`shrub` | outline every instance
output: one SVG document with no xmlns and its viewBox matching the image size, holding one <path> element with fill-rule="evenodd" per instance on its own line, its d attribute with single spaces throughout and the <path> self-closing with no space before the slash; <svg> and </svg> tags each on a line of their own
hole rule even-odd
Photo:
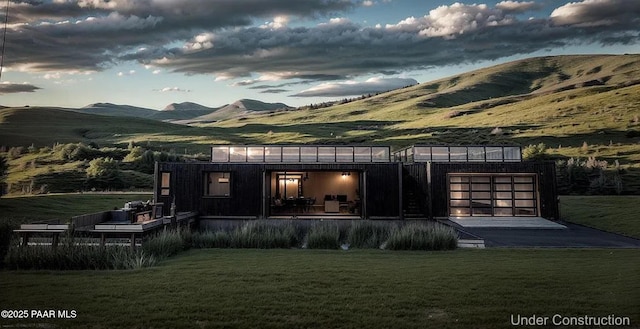
<svg viewBox="0 0 640 329">
<path fill-rule="evenodd" d="M 307 236 L 307 247 L 311 249 L 336 249 L 340 248 L 340 232 L 339 228 L 336 224 L 330 223 L 319 223 L 312 226 L 309 230 Z"/>
<path fill-rule="evenodd" d="M 385 249 L 396 250 L 450 250 L 457 248 L 457 233 L 453 228 L 441 224 L 427 223 L 411 223 L 394 230 L 385 244 Z"/>
<path fill-rule="evenodd" d="M 539 160 L 547 158 L 548 156 L 546 153 L 547 147 L 544 143 L 540 143 L 536 145 L 529 144 L 531 145 L 529 145 L 523 149 L 522 154 L 523 159 L 528 160 Z"/>
<path fill-rule="evenodd" d="M 366 221 L 353 221 L 348 233 L 347 240 L 352 248 L 378 248 L 388 239 L 392 229 L 391 224 Z"/>
</svg>

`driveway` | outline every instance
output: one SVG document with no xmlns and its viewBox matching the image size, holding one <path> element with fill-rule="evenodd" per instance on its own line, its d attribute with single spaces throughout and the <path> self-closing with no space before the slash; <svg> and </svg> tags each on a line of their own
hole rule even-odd
<svg viewBox="0 0 640 329">
<path fill-rule="evenodd" d="M 559 248 L 640 248 L 640 240 L 571 223 L 567 222 L 559 222 L 567 228 L 565 229 L 518 228 L 495 228 L 473 227 L 463 227 L 449 220 L 443 220 L 440 222 L 453 227 L 459 232 L 459 236 L 465 239 L 476 238 L 483 239 L 486 247 L 536 247 Z"/>
</svg>

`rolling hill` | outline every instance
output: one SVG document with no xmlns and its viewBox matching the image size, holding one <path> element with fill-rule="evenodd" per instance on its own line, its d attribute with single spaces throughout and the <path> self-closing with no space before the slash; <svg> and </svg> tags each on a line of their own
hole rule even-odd
<svg viewBox="0 0 640 329">
<path fill-rule="evenodd" d="M 157 111 L 151 109 L 126 105 L 121 105 L 109 103 L 94 103 L 96 104 L 91 104 L 79 109 L 73 109 L 76 111 L 84 113 L 108 116 L 130 117 L 143 118 L 150 118 L 154 116 Z"/>
<path fill-rule="evenodd" d="M 250 115 L 266 111 L 293 109 L 284 103 L 267 103 L 256 100 L 248 99 L 242 99 L 233 103 L 216 108 L 207 107 L 193 102 L 171 103 L 160 111 L 151 109 L 127 105 L 123 105 L 108 103 L 97 103 L 88 105 L 82 108 L 69 110 L 85 113 L 107 116 L 143 118 L 164 121 L 174 122 L 182 124 L 212 122 Z"/>
<path fill-rule="evenodd" d="M 11 146 L 49 146 L 56 142 L 94 142 L 100 145 L 120 145 L 133 141 L 157 148 L 188 149 L 192 152 L 207 152 L 208 145 L 216 143 L 262 144 L 267 143 L 352 143 L 383 144 L 398 147 L 414 144 L 515 144 L 524 146 L 544 142 L 548 147 L 548 152 L 559 157 L 595 157 L 612 165 L 617 162 L 625 172 L 625 184 L 631 192 L 640 190 L 640 54 L 628 55 L 591 55 L 540 57 L 511 62 L 384 93 L 370 97 L 324 108 L 308 108 L 291 109 L 282 104 L 270 104 L 249 100 L 241 100 L 195 118 L 179 121 L 182 125 L 172 124 L 149 119 L 132 120 L 126 117 L 102 116 L 50 108 L 8 108 L 0 110 L 0 145 Z M 193 104 L 183 103 L 152 113 L 178 113 L 205 110 Z M 149 113 L 135 108 L 135 113 Z"/>
<path fill-rule="evenodd" d="M 248 99 L 242 99 L 230 104 L 229 104 L 218 109 L 211 113 L 194 118 L 189 122 L 192 123 L 213 122 L 235 118 L 239 118 L 261 113 L 262 112 L 266 112 L 278 110 L 287 110 L 292 108 L 283 103 L 267 103 L 256 100 Z"/>
<path fill-rule="evenodd" d="M 218 143 L 229 140 L 229 135 L 220 128 L 202 128 L 185 126 L 148 119 L 140 118 L 131 121 L 131 117 L 110 116 L 82 113 L 68 109 L 36 107 L 11 108 L 0 109 L 0 146 L 8 147 L 33 145 L 37 147 L 50 146 L 57 143 L 94 143 L 100 146 L 123 146 L 131 141 L 154 147 L 167 150 L 171 148 L 183 149 L 187 147 L 194 152 L 207 152 L 209 144 Z"/>
<path fill-rule="evenodd" d="M 196 103 L 190 102 L 185 102 L 181 103 L 172 103 L 168 105 L 160 111 L 156 111 L 156 112 L 151 118 L 156 120 L 167 121 L 189 120 L 201 116 L 209 114 L 219 109 L 220 108 L 213 108 L 204 106 Z"/>
</svg>

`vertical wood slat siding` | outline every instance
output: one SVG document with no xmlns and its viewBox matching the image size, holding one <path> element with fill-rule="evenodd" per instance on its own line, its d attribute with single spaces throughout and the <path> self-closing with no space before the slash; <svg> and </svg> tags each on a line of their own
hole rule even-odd
<svg viewBox="0 0 640 329">
<path fill-rule="evenodd" d="M 447 183 L 447 176 L 451 173 L 502 173 L 506 174 L 529 173 L 533 173 L 537 174 L 540 203 L 540 216 L 549 219 L 559 219 L 559 212 L 557 200 L 557 192 L 555 170 L 555 163 L 551 162 L 522 162 L 518 163 L 431 163 L 431 177 L 432 181 L 430 194 L 432 198 L 432 209 L 434 217 L 446 217 L 449 215 L 447 195 L 448 188 Z"/>
<path fill-rule="evenodd" d="M 422 215 L 429 217 L 430 212 L 429 205 L 430 203 L 428 190 L 427 169 L 427 163 L 412 163 L 403 165 L 403 187 L 405 195 L 411 189 L 418 203 L 422 213 Z M 404 201 L 406 204 L 408 198 L 406 195 Z M 406 205 L 404 205 L 405 209 Z"/>
<path fill-rule="evenodd" d="M 260 217 L 262 213 L 262 172 L 281 171 L 348 171 L 367 172 L 367 200 L 364 200 L 368 217 L 398 217 L 400 212 L 399 187 L 398 163 L 363 164 L 365 163 L 297 164 L 260 164 L 226 163 L 159 163 L 155 180 L 159 180 L 162 172 L 171 172 L 171 187 L 169 196 L 161 196 L 157 185 L 155 193 L 159 202 L 164 202 L 167 215 L 171 204 L 175 196 L 176 211 L 198 211 L 201 216 L 251 216 Z M 204 188 L 205 172 L 231 172 L 231 196 L 227 198 L 204 197 Z"/>
</svg>

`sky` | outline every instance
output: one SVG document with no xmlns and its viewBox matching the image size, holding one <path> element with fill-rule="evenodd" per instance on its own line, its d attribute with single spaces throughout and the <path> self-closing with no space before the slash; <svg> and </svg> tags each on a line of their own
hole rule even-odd
<svg viewBox="0 0 640 329">
<path fill-rule="evenodd" d="M 513 60 L 538 56 L 573 54 L 611 54 L 640 53 L 640 0 L 599 0 L 465 1 L 385 0 L 9 0 L 8 15 L 0 14 L 2 22 L 8 16 L 0 89 L 0 106 L 38 106 L 81 107 L 100 101 L 162 110 L 167 104 L 190 101 L 215 108 L 245 98 L 298 106 L 395 89 Z"/>
</svg>

